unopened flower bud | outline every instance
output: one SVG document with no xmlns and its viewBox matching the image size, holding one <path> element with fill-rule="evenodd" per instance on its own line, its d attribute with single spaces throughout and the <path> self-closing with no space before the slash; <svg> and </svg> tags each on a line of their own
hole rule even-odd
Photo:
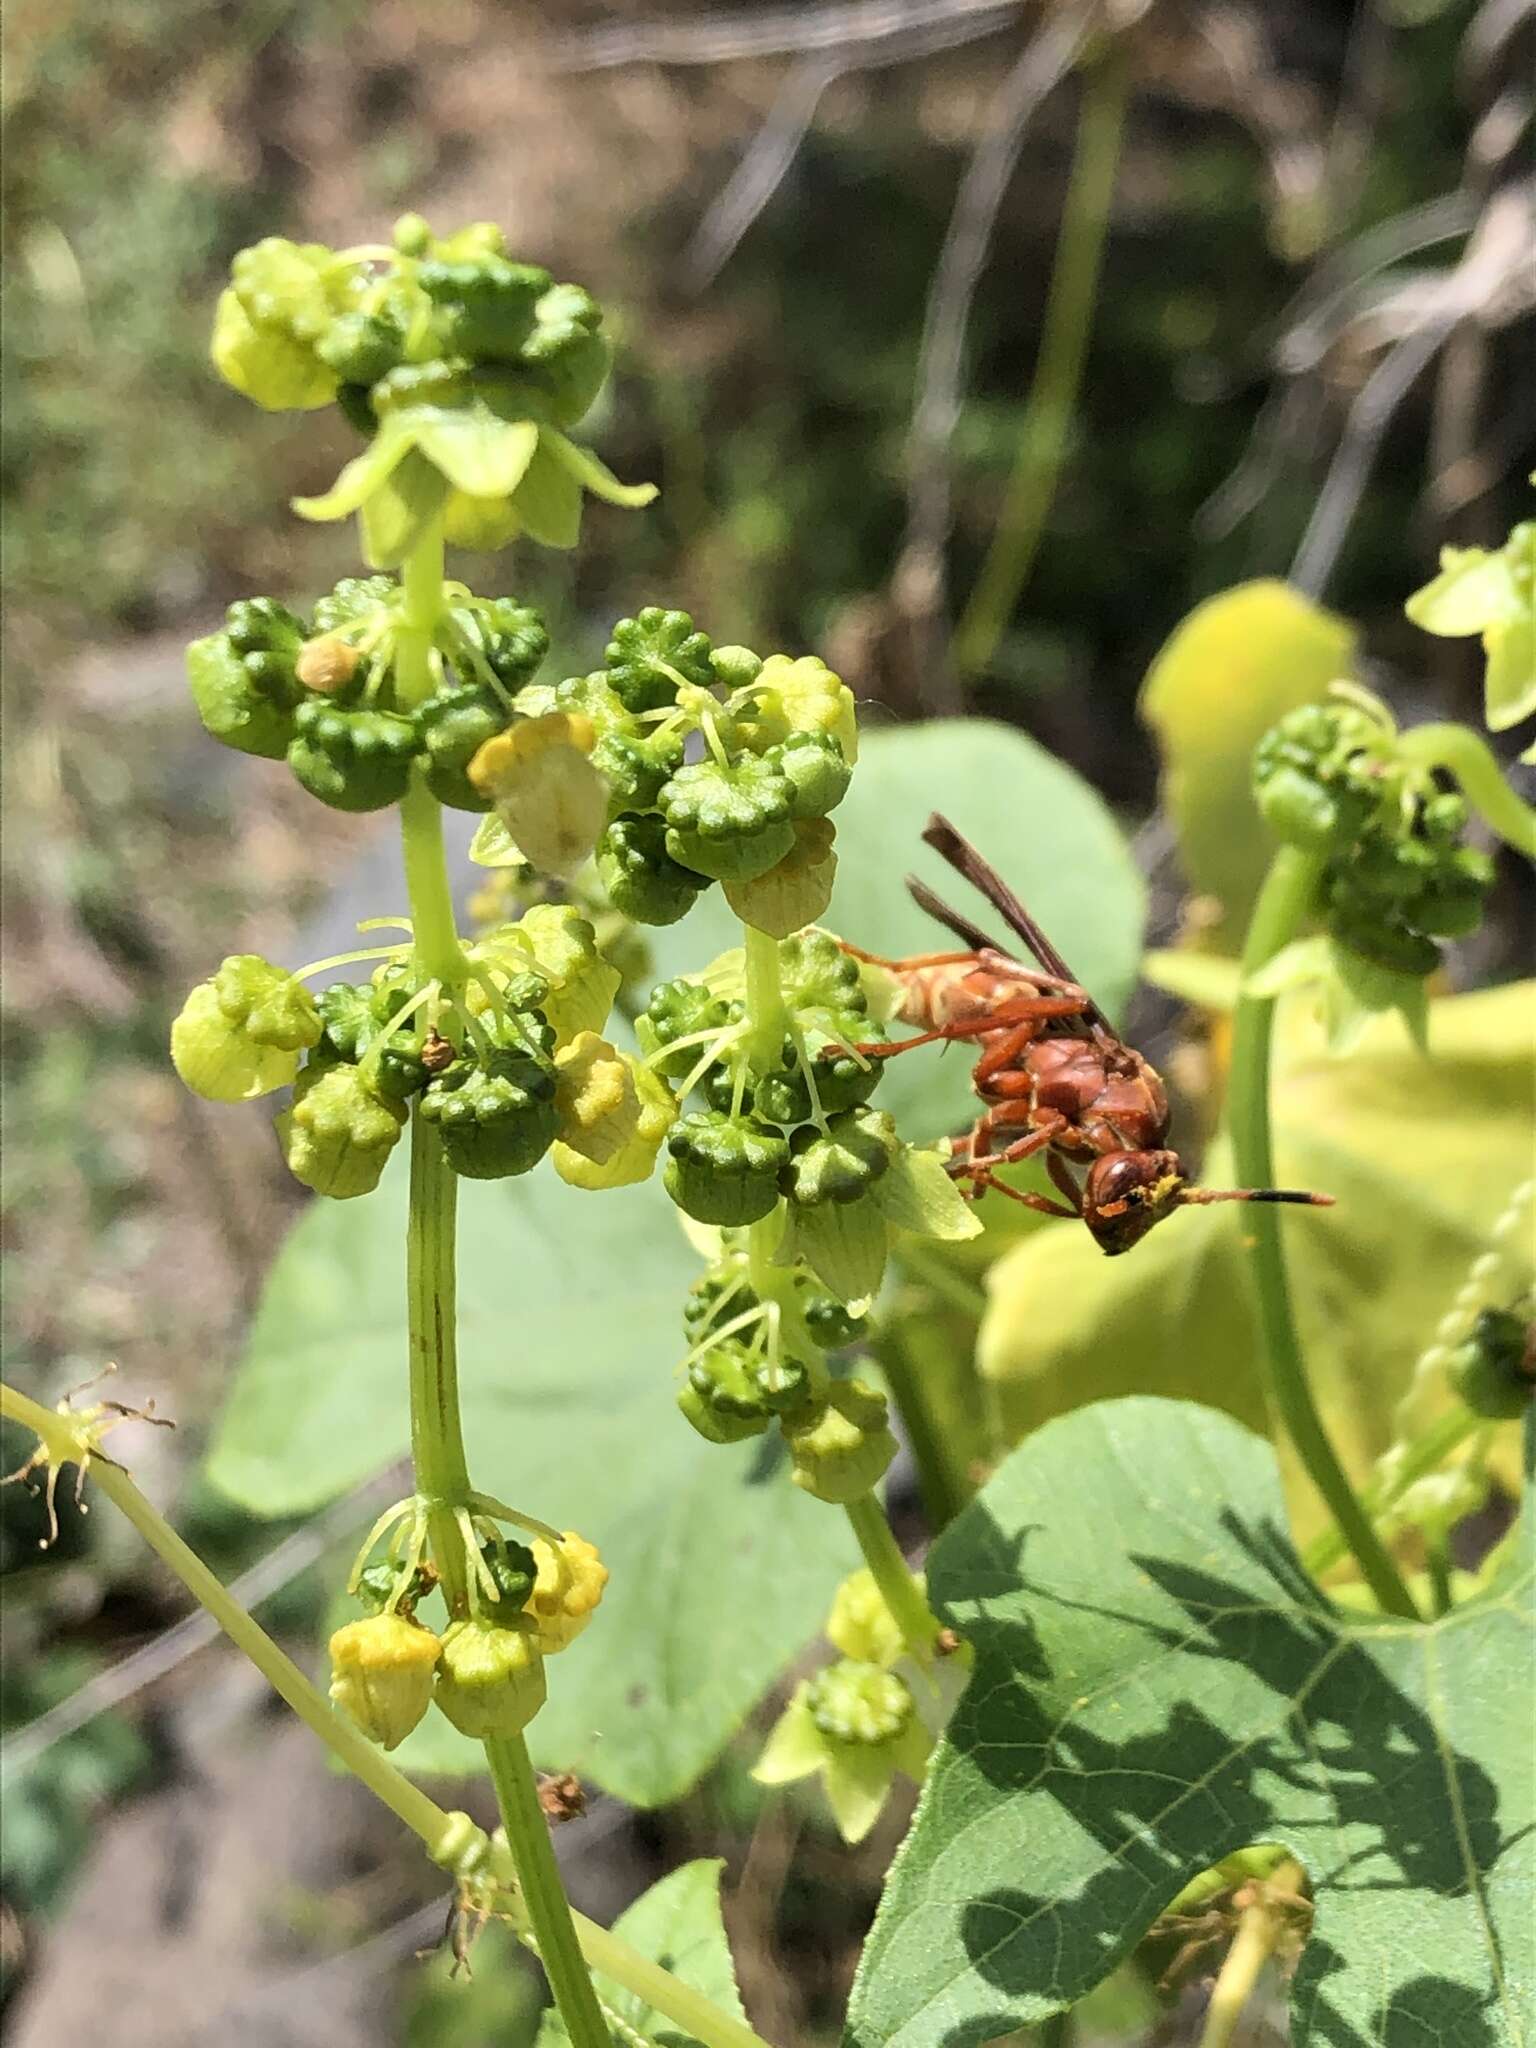
<svg viewBox="0 0 1536 2048">
<path fill-rule="evenodd" d="M 469 1619 L 453 1623 L 445 1633 L 434 1696 L 436 1703 L 459 1732 L 478 1740 L 520 1733 L 537 1713 L 547 1697 L 543 1660 L 532 1630 Z"/>
<path fill-rule="evenodd" d="M 564 1531 L 559 1551 L 545 1539 L 537 1538 L 531 1545 L 538 1573 L 525 1611 L 537 1629 L 538 1648 L 547 1656 L 567 1647 L 585 1629 L 602 1597 L 609 1575 L 595 1546 L 572 1531 Z"/>
<path fill-rule="evenodd" d="M 897 1444 L 888 1426 L 886 1397 L 856 1379 L 834 1382 L 823 1405 L 801 1426 L 786 1422 L 784 1432 L 791 1451 L 794 1484 L 829 1504 L 846 1505 L 862 1498 L 874 1489 L 896 1455 Z"/>
<path fill-rule="evenodd" d="M 421 1720 L 433 1695 L 433 1674 L 442 1648 L 435 1633 L 398 1613 L 382 1613 L 341 1626 L 329 1640 L 332 1674 L 329 1698 L 386 1751 L 395 1748 Z"/>
</svg>

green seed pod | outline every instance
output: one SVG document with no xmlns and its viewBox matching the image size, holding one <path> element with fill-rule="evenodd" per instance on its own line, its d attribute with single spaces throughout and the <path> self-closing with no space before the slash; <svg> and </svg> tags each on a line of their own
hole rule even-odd
<svg viewBox="0 0 1536 2048">
<path fill-rule="evenodd" d="M 317 634 L 332 633 L 366 619 L 395 604 L 399 594 L 399 585 L 392 576 L 376 575 L 364 578 L 342 578 L 331 592 L 317 600 L 313 612 L 313 631 Z"/>
<path fill-rule="evenodd" d="M 398 802 L 405 793 L 418 740 L 413 720 L 383 711 L 342 709 L 322 698 L 301 703 L 295 715 L 295 736 L 287 751 L 288 764 L 302 787 L 331 807 L 348 812 L 369 812 Z"/>
<path fill-rule="evenodd" d="M 430 406 L 457 409 L 466 405 L 477 393 L 473 363 L 461 356 L 443 356 L 425 361 L 404 363 L 373 385 L 370 396 L 372 408 L 382 422 L 390 413 L 409 407 Z"/>
<path fill-rule="evenodd" d="M 509 1627 L 474 1619 L 455 1621 L 444 1633 L 434 1699 L 451 1723 L 463 1734 L 478 1740 L 521 1733 L 543 1705 L 547 1692 L 542 1657 L 530 1627 Z"/>
<path fill-rule="evenodd" d="M 316 344 L 315 355 L 343 384 L 372 386 L 403 363 L 406 347 L 406 328 L 393 308 L 386 306 L 376 311 L 346 313 L 337 318 Z"/>
<path fill-rule="evenodd" d="M 851 782 L 852 770 L 837 739 L 832 733 L 819 731 L 792 734 L 786 741 L 769 749 L 766 757 L 791 784 L 791 816 L 801 820 L 823 819 L 841 802 Z"/>
<path fill-rule="evenodd" d="M 440 804 L 471 812 L 489 812 L 492 800 L 472 783 L 467 772 L 471 761 L 486 741 L 505 731 L 513 717 L 504 695 L 487 684 L 471 682 L 445 684 L 418 706 L 414 715 L 425 757 L 425 781 Z"/>
<path fill-rule="evenodd" d="M 731 1020 L 731 1006 L 701 981 L 681 978 L 658 984 L 653 990 L 647 1008 L 637 1025 L 643 1048 L 649 1055 L 682 1039 L 723 1029 Z M 656 1060 L 655 1070 L 674 1083 L 684 1078 L 697 1065 L 702 1049 L 696 1042 Z"/>
<path fill-rule="evenodd" d="M 913 1718 L 914 1704 L 910 1690 L 900 1678 L 876 1662 L 846 1658 L 818 1673 L 812 1680 L 807 1702 L 819 1732 L 838 1742 L 877 1748 L 899 1736 Z"/>
<path fill-rule="evenodd" d="M 233 651 L 227 634 L 219 633 L 190 643 L 186 655 L 188 678 L 196 709 L 207 732 L 222 743 L 257 757 L 279 759 L 285 753 L 294 733 L 293 714 L 288 702 L 273 702 L 252 679 L 241 657 Z"/>
<path fill-rule="evenodd" d="M 779 1198 L 779 1177 L 788 1162 L 789 1148 L 782 1135 L 748 1117 L 736 1119 L 712 1110 L 686 1114 L 671 1128 L 666 1141 L 670 1156 L 663 1180 L 671 1199 L 698 1221 L 722 1225 L 743 1225 L 760 1219 L 772 1212 Z"/>
<path fill-rule="evenodd" d="M 1351 844 L 1380 805 L 1386 787 L 1380 771 L 1391 744 L 1390 737 L 1363 709 L 1345 703 L 1303 705 L 1285 716 L 1259 740 L 1254 756 L 1254 789 L 1260 810 L 1276 834 L 1311 850 Z"/>
<path fill-rule="evenodd" d="M 470 1045 L 445 1071 L 432 1077 L 420 1098 L 420 1113 L 438 1127 L 450 1165 L 465 1178 L 494 1179 L 524 1174 L 537 1164 L 559 1133 L 555 1070 L 546 1053 L 529 1043 L 497 1043 L 484 1055 Z"/>
<path fill-rule="evenodd" d="M 1525 1318 L 1509 1310 L 1485 1309 L 1478 1315 L 1466 1340 L 1453 1351 L 1446 1371 L 1456 1394 L 1474 1414 L 1492 1420 L 1516 1419 L 1525 1413 L 1536 1394 L 1536 1353 L 1531 1326 Z"/>
<path fill-rule="evenodd" d="M 678 1397 L 678 1407 L 694 1429 L 710 1443 L 736 1443 L 766 1432 L 773 1414 L 750 1368 L 746 1348 L 728 1339 L 712 1348 L 690 1366 L 685 1384 Z"/>
<path fill-rule="evenodd" d="M 1335 907 L 1331 920 L 1332 936 L 1341 944 L 1360 954 L 1364 958 L 1403 974 L 1422 978 L 1434 972 L 1440 964 L 1440 951 L 1433 941 L 1386 915 L 1368 916 Z"/>
<path fill-rule="evenodd" d="M 834 1297 L 816 1289 L 811 1298 L 802 1304 L 801 1311 L 808 1333 L 824 1351 L 835 1351 L 857 1341 L 867 1330 L 867 1317 L 854 1315 Z"/>
<path fill-rule="evenodd" d="M 788 781 L 768 759 L 742 754 L 725 767 L 712 758 L 684 766 L 663 785 L 658 802 L 667 824 L 666 847 L 674 860 L 714 879 L 746 883 L 767 872 L 792 851 L 797 841 L 790 816 L 792 792 Z"/>
<path fill-rule="evenodd" d="M 462 356 L 476 362 L 515 362 L 534 328 L 536 305 L 552 283 L 549 273 L 533 265 L 513 263 L 498 255 L 487 255 L 475 261 L 421 263 L 416 280 L 436 307 L 435 326 L 443 354 Z"/>
<path fill-rule="evenodd" d="M 546 291 L 537 303 L 535 327 L 520 351 L 519 371 L 541 393 L 557 427 L 573 426 L 589 410 L 607 377 L 611 356 L 609 346 L 598 331 L 603 315 L 596 301 L 581 286 L 557 282 Z"/>
<path fill-rule="evenodd" d="M 840 1026 L 848 1019 L 866 1016 L 868 1005 L 860 979 L 858 964 L 827 932 L 811 929 L 782 940 L 779 951 L 781 985 L 787 1005 L 803 1020 L 805 1012 L 827 1012 L 834 1025 L 828 1035 L 841 1040 Z M 861 1037 L 870 1035 L 862 1024 L 854 1035 Z"/>
<path fill-rule="evenodd" d="M 381 1614 L 346 1624 L 331 1636 L 329 1646 L 332 1669 L 329 1697 L 370 1739 L 392 1751 L 421 1721 L 433 1696 L 433 1674 L 443 1648 L 435 1633 L 399 1613 Z"/>
<path fill-rule="evenodd" d="M 369 1193 L 377 1186 L 406 1116 L 404 1110 L 375 1091 L 359 1068 L 345 1064 L 309 1064 L 298 1077 L 291 1110 L 278 1120 L 288 1166 L 297 1179 L 317 1193 L 344 1200 Z"/>
<path fill-rule="evenodd" d="M 709 637 L 695 630 L 691 617 L 685 612 L 646 607 L 636 617 L 618 621 L 604 655 L 614 690 L 629 711 L 637 713 L 658 709 L 675 701 L 679 680 L 707 689 L 714 682 Z"/>
<path fill-rule="evenodd" d="M 711 1268 L 693 1283 L 684 1301 L 682 1314 L 685 1330 L 697 1341 L 711 1325 L 758 1307 L 758 1295 L 745 1284 L 735 1286 L 736 1272 L 724 1265 Z"/>
<path fill-rule="evenodd" d="M 1322 782 L 1301 769 L 1285 764 L 1267 776 L 1258 789 L 1258 809 L 1272 832 L 1281 839 L 1309 850 L 1320 850 L 1333 846 L 1340 834 L 1341 818 L 1339 805 Z"/>
<path fill-rule="evenodd" d="M 453 637 L 483 660 L 510 694 L 522 688 L 548 653 L 549 637 L 539 613 L 509 598 L 496 600 L 475 599 L 454 605 L 449 609 Z M 458 666 L 461 661 L 459 648 L 450 643 L 445 650 Z"/>
<path fill-rule="evenodd" d="M 825 1202 L 847 1203 L 861 1198 L 888 1169 L 900 1146 L 893 1119 L 883 1111 L 862 1107 L 832 1117 L 824 1134 L 812 1126 L 801 1131 L 792 1143 L 786 1190 L 798 1206 L 810 1208 Z"/>
<path fill-rule="evenodd" d="M 715 646 L 710 657 L 711 669 L 716 680 L 726 691 L 733 691 L 747 687 L 756 680 L 763 667 L 762 659 L 752 650 L 742 646 Z"/>
<path fill-rule="evenodd" d="M 822 733 L 834 739 L 849 766 L 857 760 L 857 720 L 853 694 L 819 658 L 774 655 L 764 662 L 755 679 L 753 700 L 742 726 L 744 742 L 759 751 L 787 743 L 795 734 Z"/>
<path fill-rule="evenodd" d="M 855 1379 L 832 1383 L 825 1402 L 803 1422 L 785 1422 L 784 1431 L 791 1453 L 794 1484 L 829 1504 L 847 1505 L 871 1493 L 895 1457 L 897 1445 L 888 1425 L 886 1397 Z"/>
<path fill-rule="evenodd" d="M 292 1083 L 300 1070 L 298 1052 L 253 1040 L 241 1019 L 231 1017 L 221 1002 L 213 979 L 193 988 L 171 1028 L 170 1046 L 173 1063 L 181 1080 L 191 1091 L 209 1100 L 227 1102 L 250 1100 Z"/>
<path fill-rule="evenodd" d="M 318 1043 L 322 1029 L 316 1001 L 296 976 L 257 955 L 226 957 L 212 980 L 219 1004 L 230 1022 L 241 1025 L 255 1043 L 289 1052 L 304 1050 Z"/>
<path fill-rule="evenodd" d="M 369 1615 L 382 1614 L 388 1606 L 410 1620 L 417 1604 L 431 1592 L 437 1583 L 435 1571 L 424 1565 L 417 1566 L 410 1574 L 407 1584 L 397 1593 L 402 1576 L 399 1565 L 381 1561 L 366 1567 L 357 1575 L 352 1589 L 355 1597 Z"/>
<path fill-rule="evenodd" d="M 533 1552 L 526 1545 L 499 1535 L 481 1542 L 480 1548 L 482 1559 L 497 1589 L 497 1597 L 488 1617 L 504 1626 L 512 1626 L 521 1615 L 533 1591 L 537 1574 L 537 1565 Z"/>
<path fill-rule="evenodd" d="M 600 734 L 591 758 L 610 787 L 611 816 L 632 811 L 646 812 L 656 805 L 663 787 L 683 764 L 683 742 L 679 736 L 663 734 L 643 738 L 612 730 Z"/>
<path fill-rule="evenodd" d="M 515 1007 L 537 1007 L 554 1032 L 554 1047 L 566 1047 L 583 1032 L 600 1032 L 606 1023 L 620 985 L 620 973 L 599 953 L 594 925 L 574 904 L 536 903 L 527 909 L 511 929 L 527 948 L 535 971 L 546 989 L 530 1003 L 521 1000 Z"/>
<path fill-rule="evenodd" d="M 709 885 L 706 877 L 675 862 L 667 851 L 665 822 L 652 816 L 622 815 L 612 820 L 596 844 L 597 875 L 614 909 L 635 922 L 653 926 L 667 926 L 682 919 Z M 594 759 L 600 754 L 605 743 L 600 740 Z"/>
</svg>

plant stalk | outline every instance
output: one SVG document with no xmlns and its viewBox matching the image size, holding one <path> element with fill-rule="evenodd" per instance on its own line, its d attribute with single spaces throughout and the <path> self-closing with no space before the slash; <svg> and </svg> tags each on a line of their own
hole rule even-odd
<svg viewBox="0 0 1536 2048">
<path fill-rule="evenodd" d="M 1076 412 L 1121 147 L 1131 67 L 1123 38 L 1116 38 L 1082 76 L 1083 95 L 1074 159 L 1065 199 L 1043 321 L 1039 355 L 1020 426 L 1018 448 L 1000 516 L 979 575 L 955 633 L 951 655 L 958 675 L 970 677 L 987 667 L 1032 569 L 1058 485 Z"/>
<path fill-rule="evenodd" d="M 875 1583 L 911 1654 L 922 1664 L 932 1663 L 939 1626 L 928 1605 L 925 1593 L 906 1563 L 877 1494 L 873 1491 L 846 1506 L 846 1514 Z"/>
<path fill-rule="evenodd" d="M 412 1113 L 411 1176 L 406 1258 L 412 1445 L 417 1490 L 427 1503 L 432 1553 L 451 1614 L 467 1612 L 469 1562 L 457 1516 L 468 1504 L 471 1490 L 463 1441 L 456 1359 L 456 1180 L 437 1133 L 416 1111 Z M 485 1741 L 487 1760 L 504 1815 L 515 1866 L 556 2005 L 574 2048 L 609 2048 L 609 2035 L 577 1942 L 572 1917 L 536 1793 L 521 1733 Z M 401 811 L 404 858 L 418 969 L 451 985 L 462 983 L 466 970 L 447 879 L 439 806 L 416 771 Z M 396 685 L 405 704 L 420 703 L 433 687 L 432 644 L 443 603 L 443 535 L 435 523 L 404 563 L 402 618 L 396 648 Z"/>
<path fill-rule="evenodd" d="M 1199 2048 L 1229 2048 L 1243 2013 L 1251 1999 L 1263 1969 L 1273 1955 L 1286 1927 L 1284 1915 L 1261 1885 L 1258 1897 L 1242 1912 L 1236 1934 L 1215 1983 L 1207 2010 Z M 1288 1887 L 1300 1881 L 1300 1868 L 1293 1863 L 1280 1865 L 1270 1883 L 1278 1881 Z"/>
<path fill-rule="evenodd" d="M 1353 1490 L 1325 1428 L 1306 1373 L 1294 1317 L 1276 1208 L 1258 1203 L 1247 1214 L 1246 1238 L 1257 1299 L 1269 1395 L 1274 1409 L 1382 1610 L 1407 1619 L 1420 1618 L 1399 1572 Z M 1293 938 L 1312 908 L 1322 858 L 1285 845 L 1277 851 L 1252 913 L 1242 960 L 1243 989 L 1236 1005 L 1228 1118 L 1240 1186 L 1270 1187 L 1274 1185 L 1269 1099 L 1273 1001 L 1246 993 L 1248 980 Z"/>
<path fill-rule="evenodd" d="M 97 1452 L 92 1459 L 92 1477 L 148 1544 L 314 1734 L 418 1837 L 434 1860 L 449 1866 L 448 1845 L 463 1832 L 464 1816 L 449 1814 L 416 1786 L 347 1719 L 331 1708 L 320 1692 L 156 1510 L 122 1467 Z M 570 1915 L 585 1962 L 619 1984 L 709 2048 L 768 2048 L 757 2034 L 618 1937 L 578 1914 Z M 55 1465 L 77 1462 L 82 1448 L 80 1420 L 51 1410 L 0 1382 L 0 1415 L 35 1432 Z M 600 2048 L 610 2048 L 606 2032 Z"/>
<path fill-rule="evenodd" d="M 417 1491 L 427 1506 L 432 1552 L 450 1614 L 461 1615 L 467 1610 L 467 1567 L 455 1512 L 466 1504 L 471 1489 L 463 1441 L 457 1377 L 456 1332 L 456 1219 L 457 1179 L 445 1159 L 439 1134 L 416 1108 L 410 1118 L 411 1172 L 406 1249 L 412 1459 Z"/>
<path fill-rule="evenodd" d="M 485 1738 L 486 1757 L 538 1955 L 573 2048 L 611 2048 L 610 2035 L 583 1957 L 555 1855 L 548 1824 L 540 1806 L 533 1770 L 522 1734 Z"/>
</svg>

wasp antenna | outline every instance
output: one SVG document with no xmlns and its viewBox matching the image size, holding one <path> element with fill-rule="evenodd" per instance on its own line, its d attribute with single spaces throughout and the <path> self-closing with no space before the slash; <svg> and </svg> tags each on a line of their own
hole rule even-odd
<svg viewBox="0 0 1536 2048">
<path fill-rule="evenodd" d="M 1203 1188 L 1186 1188 L 1180 1195 L 1181 1205 L 1207 1205 L 1223 1202 L 1249 1202 L 1294 1204 L 1314 1206 L 1335 1206 L 1335 1198 L 1330 1194 L 1298 1190 L 1260 1189 L 1219 1190 Z"/>
</svg>

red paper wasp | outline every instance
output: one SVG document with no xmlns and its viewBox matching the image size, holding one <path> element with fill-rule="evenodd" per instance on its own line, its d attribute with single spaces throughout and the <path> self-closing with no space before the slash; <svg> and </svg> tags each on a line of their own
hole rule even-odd
<svg viewBox="0 0 1536 2048">
<path fill-rule="evenodd" d="M 899 1017 L 924 1027 L 920 1035 L 892 1044 L 863 1044 L 856 1049 L 867 1057 L 889 1057 L 932 1042 L 969 1040 L 981 1048 L 972 1082 L 985 1107 L 968 1135 L 958 1141 L 949 1171 L 978 1194 L 989 1186 L 1037 1211 L 1082 1219 L 1102 1249 L 1111 1256 L 1127 1251 L 1175 1208 L 1229 1200 L 1331 1205 L 1331 1196 L 1291 1190 L 1214 1190 L 1189 1186 L 1178 1154 L 1166 1146 L 1170 1112 L 1162 1080 L 1149 1063 L 1110 1029 L 1102 1013 L 1015 895 L 951 824 L 935 813 L 922 838 L 983 895 L 1041 965 L 1021 964 L 914 876 L 907 885 L 918 904 L 962 940 L 966 949 L 887 961 L 848 945 L 846 951 L 895 974 L 903 986 Z M 1014 1188 L 996 1179 L 997 1170 L 1040 1153 L 1062 1200 Z M 1081 1185 L 1067 1161 L 1088 1165 Z"/>
</svg>

